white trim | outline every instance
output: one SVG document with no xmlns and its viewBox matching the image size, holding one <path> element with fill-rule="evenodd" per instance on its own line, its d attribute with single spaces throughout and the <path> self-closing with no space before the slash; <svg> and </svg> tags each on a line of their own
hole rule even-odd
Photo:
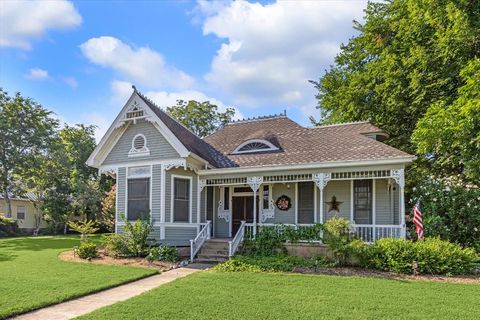
<svg viewBox="0 0 480 320">
<path fill-rule="evenodd" d="M 228 208 L 229 219 L 228 224 L 229 222 L 229 237 L 232 237 L 232 232 L 233 226 L 232 222 L 233 218 L 233 210 L 232 205 L 233 207 L 233 200 L 232 202 L 233 196 L 233 187 L 228 187 L 229 189 L 229 210 Z"/>
<path fill-rule="evenodd" d="M 270 142 L 266 140 L 260 139 L 252 139 L 246 141 L 242 143 L 238 146 L 235 149 L 232 153 L 233 154 L 257 153 L 264 152 L 275 151 L 279 150 L 279 148 L 275 146 Z M 239 150 L 250 143 L 258 143 L 263 144 L 269 147 L 268 149 L 255 149 L 251 150 L 241 151 Z"/>
<path fill-rule="evenodd" d="M 134 136 L 131 143 L 132 146 L 129 152 L 128 153 L 128 157 L 135 157 L 144 156 L 148 156 L 150 155 L 150 151 L 147 146 L 147 139 L 144 134 L 139 133 Z M 135 146 L 135 141 L 138 137 L 142 137 L 144 141 L 144 144 L 142 148 L 138 149 Z"/>
<path fill-rule="evenodd" d="M 150 187 L 149 194 L 150 192 L 149 199 L 149 205 L 150 209 L 149 211 L 150 219 L 150 223 L 153 223 L 153 215 L 152 208 L 153 190 L 153 165 L 150 165 L 150 170 L 151 176 L 149 181 L 150 181 Z"/>
<path fill-rule="evenodd" d="M 317 188 L 314 182 L 313 186 L 314 196 L 314 222 L 315 224 L 318 223 L 318 219 L 317 214 L 318 214 L 317 207 L 318 206 L 317 199 Z"/>
<path fill-rule="evenodd" d="M 169 159 L 164 159 L 160 160 L 156 159 L 152 160 L 134 161 L 136 162 L 129 161 L 127 162 L 123 162 L 107 165 L 103 165 L 99 167 L 99 170 L 104 171 L 108 171 L 113 170 L 118 167 L 130 167 L 138 166 L 161 165 L 168 165 L 174 163 L 178 163 L 178 166 L 182 166 L 182 167 L 186 165 L 186 162 L 184 158 L 167 158 Z"/>
<path fill-rule="evenodd" d="M 280 171 L 291 170 L 308 169 L 331 168 L 355 166 L 362 166 L 398 164 L 403 164 L 412 162 L 417 157 L 411 156 L 407 157 L 404 157 L 392 159 L 367 160 L 363 161 L 338 161 L 315 163 L 288 165 L 270 165 L 250 167 L 237 167 L 229 168 L 207 169 L 198 170 L 197 174 L 201 175 L 216 175 L 234 173 L 252 173 L 264 171 Z"/>
<path fill-rule="evenodd" d="M 192 176 L 188 176 L 176 174 L 171 174 L 171 191 L 171 197 L 170 212 L 170 223 L 176 223 L 174 224 L 181 223 L 186 223 L 188 222 L 174 222 L 174 179 L 176 178 L 188 180 L 190 181 L 189 184 L 189 219 L 188 223 L 193 225 L 192 221 L 193 199 L 193 178 Z"/>
<path fill-rule="evenodd" d="M 118 233 L 118 223 L 119 219 L 118 214 L 118 198 L 119 200 L 118 193 L 119 186 L 118 179 L 119 178 L 118 171 L 119 171 L 117 167 L 116 170 L 116 177 L 115 182 L 116 188 L 115 193 L 116 191 L 115 197 L 116 195 L 115 202 L 115 229 L 114 227 L 115 233 Z"/>
<path fill-rule="evenodd" d="M 372 179 L 372 224 L 374 228 L 373 231 L 373 240 L 376 240 L 376 199 L 376 180 L 374 179 Z"/>
<path fill-rule="evenodd" d="M 125 168 L 126 171 L 125 176 L 125 212 L 124 214 L 127 221 L 129 221 L 128 214 L 128 180 L 130 179 L 134 180 L 135 179 L 140 179 L 149 178 L 150 185 L 149 189 L 149 210 L 150 220 L 152 221 L 153 217 L 152 212 L 152 176 L 153 172 L 151 164 L 150 167 L 150 172 L 148 175 L 146 174 L 141 175 L 129 176 L 129 168 L 141 167 L 143 166 L 131 165 L 126 167 Z"/>
<path fill-rule="evenodd" d="M 199 223 L 201 222 L 200 215 L 201 209 L 200 211 L 201 202 L 201 198 L 200 181 L 198 174 L 197 176 L 197 211 L 197 223 Z"/>
<path fill-rule="evenodd" d="M 299 182 L 295 183 L 295 205 L 294 203 L 295 209 L 295 224 L 298 225 L 298 183 Z"/>
<path fill-rule="evenodd" d="M 351 200 L 350 215 L 350 220 L 353 224 L 354 222 L 354 180 L 351 180 L 350 183 L 350 196 Z"/>
</svg>

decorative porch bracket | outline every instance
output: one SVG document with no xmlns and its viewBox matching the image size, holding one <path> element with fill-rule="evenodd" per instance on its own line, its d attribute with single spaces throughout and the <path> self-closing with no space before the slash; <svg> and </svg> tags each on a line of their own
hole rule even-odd
<svg viewBox="0 0 480 320">
<path fill-rule="evenodd" d="M 332 177 L 331 173 L 317 173 L 312 175 L 312 179 L 317 186 L 320 190 L 320 223 L 324 223 L 324 202 L 323 204 L 324 193 L 323 191 L 326 186 L 331 179 Z"/>
<path fill-rule="evenodd" d="M 254 236 L 256 235 L 257 231 L 257 192 L 260 186 L 263 182 L 263 176 L 256 176 L 252 177 L 247 177 L 247 184 L 249 185 L 253 192 L 253 202 L 254 200 L 253 207 L 253 222 L 254 226 L 253 231 Z"/>
<path fill-rule="evenodd" d="M 206 187 L 207 183 L 206 179 L 199 179 L 198 184 L 198 188 L 199 192 L 202 192 L 205 187 Z"/>
</svg>

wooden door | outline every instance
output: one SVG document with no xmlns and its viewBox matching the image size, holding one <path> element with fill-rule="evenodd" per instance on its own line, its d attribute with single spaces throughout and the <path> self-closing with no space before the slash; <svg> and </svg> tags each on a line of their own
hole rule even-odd
<svg viewBox="0 0 480 320">
<path fill-rule="evenodd" d="M 236 234 L 239 228 L 242 220 L 247 222 L 245 223 L 253 223 L 253 196 L 233 196 L 232 199 L 232 237 Z M 258 219 L 258 196 L 257 198 L 257 221 Z"/>
</svg>

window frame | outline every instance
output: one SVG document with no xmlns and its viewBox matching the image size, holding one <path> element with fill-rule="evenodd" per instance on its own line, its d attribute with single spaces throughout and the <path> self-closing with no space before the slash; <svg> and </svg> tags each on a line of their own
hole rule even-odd
<svg viewBox="0 0 480 320">
<path fill-rule="evenodd" d="M 149 218 L 152 222 L 152 211 L 151 213 L 152 207 L 152 165 L 147 165 L 145 166 L 130 166 L 125 168 L 126 172 L 125 177 L 125 207 L 124 205 L 125 210 L 124 214 L 127 221 L 132 221 L 129 219 L 128 206 L 129 194 L 128 192 L 129 180 L 139 179 L 143 179 L 148 178 L 149 180 Z M 143 171 L 139 170 L 135 173 L 135 169 L 143 169 Z"/>
<path fill-rule="evenodd" d="M 238 146 L 235 149 L 232 153 L 233 154 L 240 154 L 257 153 L 273 151 L 277 151 L 280 149 L 274 145 L 270 142 L 266 140 L 260 139 L 252 139 L 246 141 L 242 143 Z M 244 150 L 240 150 L 247 145 L 252 143 L 260 143 L 265 145 L 269 147 L 268 148 L 262 149 Z"/>
<path fill-rule="evenodd" d="M 372 179 L 360 179 L 356 180 L 353 180 L 353 221 L 355 224 L 364 225 L 373 225 L 374 221 L 374 216 L 373 218 L 374 213 L 373 211 L 374 207 L 373 203 L 374 199 L 374 183 Z M 357 198 L 359 193 L 356 184 L 360 182 L 368 182 L 368 191 L 366 192 L 369 195 L 363 199 L 367 199 L 369 205 L 369 209 L 357 209 Z M 369 215 L 368 220 L 371 222 L 363 223 L 357 222 L 357 210 L 369 210 Z"/>
<path fill-rule="evenodd" d="M 170 212 L 170 222 L 172 223 L 176 223 L 180 224 L 183 223 L 187 223 L 191 224 L 192 222 L 193 206 L 193 177 L 191 176 L 180 175 L 176 174 L 172 174 L 171 177 L 171 188 L 170 193 L 171 197 Z M 188 206 L 189 210 L 189 214 L 188 221 L 175 221 L 174 217 L 175 215 L 175 179 L 180 179 L 189 180 L 189 202 Z"/>
<path fill-rule="evenodd" d="M 313 181 L 302 181 L 297 183 L 296 191 L 297 195 L 296 197 L 297 203 L 296 207 L 297 215 L 297 220 L 298 224 L 303 224 L 307 225 L 311 224 L 315 224 L 315 197 L 316 187 Z M 311 206 L 305 207 L 301 206 L 304 202 L 302 201 L 306 191 L 302 189 L 307 185 L 311 186 Z M 311 222 L 300 221 L 300 210 L 306 210 L 311 211 Z M 307 216 L 302 215 L 302 219 Z"/>
<path fill-rule="evenodd" d="M 16 219 L 19 220 L 25 220 L 26 212 L 26 207 L 25 205 L 21 205 L 16 207 Z M 18 216 L 19 210 L 19 208 L 23 208 L 23 218 L 19 218 Z"/>
<path fill-rule="evenodd" d="M 132 139 L 131 144 L 131 148 L 128 153 L 128 157 L 146 156 L 150 155 L 150 151 L 147 146 L 148 142 L 148 141 L 145 135 L 141 133 L 137 133 Z M 144 146 L 138 150 L 135 146 L 135 140 L 139 137 L 143 138 L 144 142 Z"/>
</svg>

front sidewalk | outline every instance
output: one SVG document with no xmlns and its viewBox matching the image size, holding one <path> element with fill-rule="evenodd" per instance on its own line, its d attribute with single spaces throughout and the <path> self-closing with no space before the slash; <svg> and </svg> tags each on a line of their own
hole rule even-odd
<svg viewBox="0 0 480 320">
<path fill-rule="evenodd" d="M 159 274 L 113 288 L 47 307 L 37 310 L 12 318 L 16 320 L 36 320 L 40 319 L 59 320 L 71 319 L 91 312 L 97 309 L 122 301 L 129 299 L 164 284 L 202 270 L 208 269 L 211 265 L 194 263 L 182 268 L 175 269 Z"/>
</svg>

